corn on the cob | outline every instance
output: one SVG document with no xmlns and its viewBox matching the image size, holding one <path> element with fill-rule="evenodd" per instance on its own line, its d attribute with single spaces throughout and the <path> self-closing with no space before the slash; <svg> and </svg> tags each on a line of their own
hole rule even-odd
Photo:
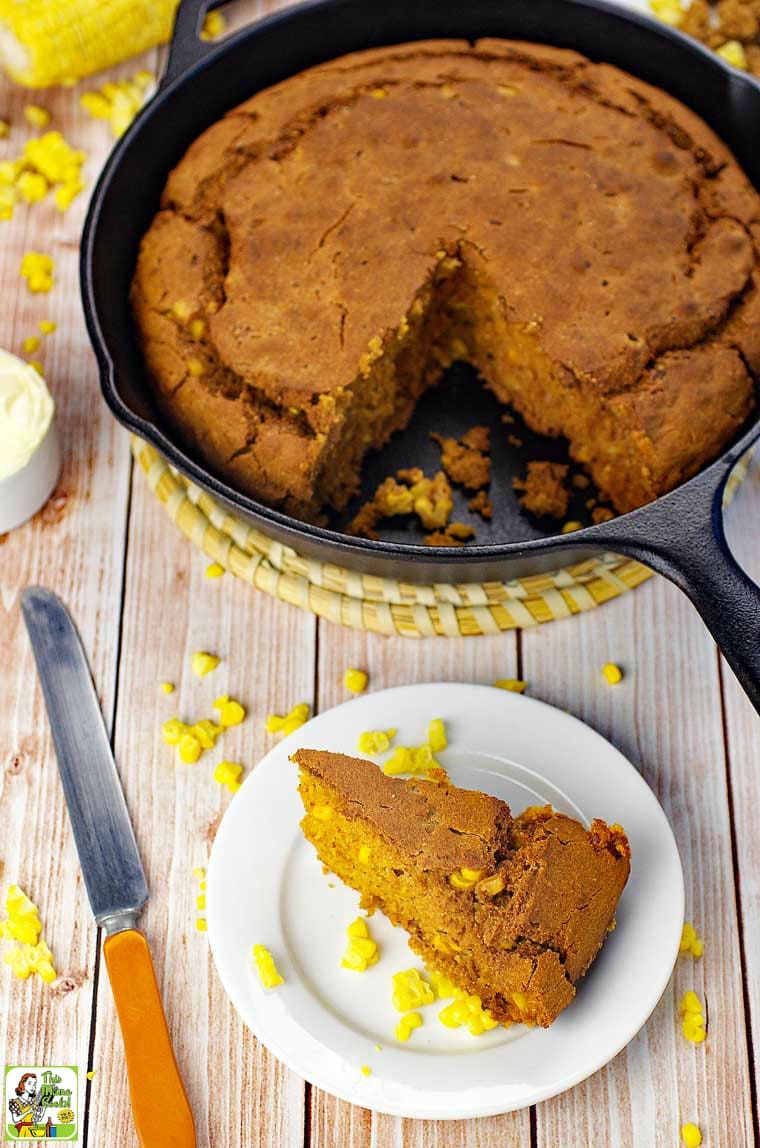
<svg viewBox="0 0 760 1148">
<path fill-rule="evenodd" d="M 29 88 L 39 88 L 74 80 L 110 66 L 167 40 L 171 33 L 178 0 L 0 0 L 0 63 L 15 81 Z"/>
</svg>

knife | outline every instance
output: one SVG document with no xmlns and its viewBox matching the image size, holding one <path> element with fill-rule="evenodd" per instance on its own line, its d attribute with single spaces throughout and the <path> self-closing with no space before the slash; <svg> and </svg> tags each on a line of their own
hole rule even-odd
<svg viewBox="0 0 760 1148">
<path fill-rule="evenodd" d="M 192 1114 L 176 1062 L 147 942 L 135 923 L 148 898 L 148 888 L 105 725 L 82 644 L 71 617 L 60 599 L 46 588 L 31 587 L 22 592 L 21 605 L 42 686 L 64 792 L 88 897 L 97 925 L 105 930 L 103 951 L 124 1044 L 132 1110 L 139 1143 L 144 1148 L 195 1148 L 196 1141 Z"/>
</svg>

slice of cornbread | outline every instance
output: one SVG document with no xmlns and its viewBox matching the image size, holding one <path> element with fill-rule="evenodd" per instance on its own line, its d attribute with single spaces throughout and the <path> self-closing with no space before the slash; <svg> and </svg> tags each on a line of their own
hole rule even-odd
<svg viewBox="0 0 760 1148">
<path fill-rule="evenodd" d="M 410 934 L 410 945 L 429 966 L 449 976 L 462 990 L 477 995 L 498 1021 L 550 1025 L 575 996 L 575 982 L 587 971 L 614 922 L 614 912 L 630 870 L 628 841 L 621 827 L 594 820 L 590 829 L 548 807 L 529 809 L 514 819 L 506 802 L 482 793 L 417 778 L 408 780 L 385 776 L 375 763 L 324 751 L 301 749 L 291 758 L 300 768 L 299 790 L 307 813 L 300 824 L 323 864 L 361 894 L 361 905 L 370 911 L 378 908 Z"/>
</svg>

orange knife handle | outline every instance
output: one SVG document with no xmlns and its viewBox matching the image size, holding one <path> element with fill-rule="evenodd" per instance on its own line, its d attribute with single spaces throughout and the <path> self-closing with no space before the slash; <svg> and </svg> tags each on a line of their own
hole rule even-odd
<svg viewBox="0 0 760 1148">
<path fill-rule="evenodd" d="M 196 1140 L 192 1114 L 175 1058 L 147 941 L 137 929 L 127 929 L 105 937 L 103 950 L 123 1039 L 134 1123 L 141 1148 L 195 1148 Z"/>
</svg>

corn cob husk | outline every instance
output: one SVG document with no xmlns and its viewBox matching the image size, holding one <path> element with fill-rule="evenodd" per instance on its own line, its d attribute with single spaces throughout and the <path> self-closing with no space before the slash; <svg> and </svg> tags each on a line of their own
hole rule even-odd
<svg viewBox="0 0 760 1148">
<path fill-rule="evenodd" d="M 30 88 L 40 88 L 72 81 L 110 66 L 168 40 L 171 33 L 178 0 L 0 0 L 0 63 L 15 82 Z"/>
</svg>

